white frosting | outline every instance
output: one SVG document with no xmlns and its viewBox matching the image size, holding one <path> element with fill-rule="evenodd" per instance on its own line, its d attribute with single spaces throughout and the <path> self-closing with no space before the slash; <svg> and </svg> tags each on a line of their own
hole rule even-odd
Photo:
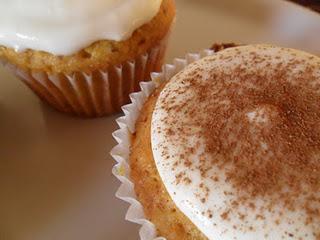
<svg viewBox="0 0 320 240">
<path fill-rule="evenodd" d="M 135 30 L 152 19 L 158 12 L 160 8 L 162 0 L 56 0 L 9 0 L 0 0 L 0 7 L 1 11 L 0 20 L 0 44 L 20 51 L 28 48 L 36 50 L 40 50 L 52 53 L 58 55 L 69 55 L 85 47 L 98 40 L 111 40 L 120 41 L 129 38 Z"/>
<path fill-rule="evenodd" d="M 247 205 L 240 205 L 234 212 L 231 203 L 237 200 L 234 187 L 227 181 L 225 172 L 213 164 L 204 178 L 200 173 L 201 157 L 205 156 L 210 159 L 209 155 L 204 152 L 205 146 L 205 139 L 196 137 L 200 130 L 195 124 L 188 128 L 188 122 L 190 125 L 190 117 L 185 110 L 194 109 L 195 90 L 188 86 L 191 77 L 200 83 L 211 81 L 208 72 L 215 68 L 227 72 L 235 68 L 245 59 L 250 59 L 249 51 L 272 57 L 271 66 L 266 67 L 265 63 L 261 62 L 252 67 L 262 71 L 266 71 L 278 68 L 278 63 L 289 61 L 292 57 L 289 51 L 283 51 L 279 48 L 267 48 L 243 47 L 240 54 L 231 49 L 226 51 L 233 58 L 227 58 L 227 62 L 217 57 L 225 52 L 218 53 L 214 56 L 208 57 L 191 65 L 170 80 L 160 94 L 153 115 L 151 129 L 151 136 L 153 155 L 161 178 L 169 194 L 176 205 L 198 228 L 201 232 L 211 240 L 245 240 L 268 239 L 272 240 L 293 239 L 319 239 L 313 235 L 317 231 L 319 222 L 315 222 L 308 225 L 304 224 L 307 217 L 305 211 L 290 211 L 284 208 L 281 204 L 273 206 L 272 211 L 266 210 L 270 199 L 259 197 L 254 200 L 254 208 Z M 267 129 L 272 123 L 272 119 L 276 118 L 278 114 L 277 110 L 266 106 L 259 107 L 234 114 L 241 114 L 248 120 L 253 136 L 258 135 L 259 131 L 256 127 Z M 265 159 L 273 154 L 266 143 L 261 141 L 261 151 L 267 152 L 264 157 Z M 201 111 L 195 113 L 197 118 L 206 115 L 202 102 L 197 102 L 197 107 Z M 215 104 L 228 107 L 232 102 L 216 100 Z M 301 54 L 295 58 L 302 60 L 308 60 L 309 55 Z M 176 106 L 180 109 L 174 111 L 174 116 L 167 108 Z M 224 141 L 229 141 L 237 137 L 230 134 Z M 229 122 L 233 127 L 232 119 L 226 119 L 226 129 Z M 192 164 L 183 164 L 184 157 L 188 159 Z M 278 59 L 273 59 L 274 54 L 282 56 Z M 296 71 L 304 68 L 298 65 Z M 297 202 L 304 200 L 302 195 L 301 199 L 297 198 Z M 168 129 L 172 132 L 168 138 Z M 229 81 L 237 82 L 237 78 Z M 320 70 L 317 76 L 320 80 Z M 246 218 L 241 219 L 241 213 Z M 212 176 L 218 177 L 213 181 Z M 288 81 L 292 80 L 289 75 Z M 259 219 L 258 215 L 264 217 Z M 191 147 L 195 151 L 190 151 Z M 175 132 L 180 134 L 171 134 Z"/>
</svg>

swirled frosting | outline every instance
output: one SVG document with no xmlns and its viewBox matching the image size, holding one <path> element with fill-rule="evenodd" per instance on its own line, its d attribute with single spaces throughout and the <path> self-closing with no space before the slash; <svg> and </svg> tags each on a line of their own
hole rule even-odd
<svg viewBox="0 0 320 240">
<path fill-rule="evenodd" d="M 151 136 L 153 155 L 161 178 L 169 194 L 176 205 L 209 239 L 216 240 L 297 239 L 320 240 L 320 58 L 299 51 L 264 45 L 250 45 L 225 50 L 192 64 L 169 81 L 160 94 L 152 117 Z"/>
<path fill-rule="evenodd" d="M 27 48 L 49 52 L 58 55 L 66 55 L 71 54 L 85 47 L 98 40 L 113 40 L 117 41 L 124 40 L 130 37 L 133 31 L 149 21 L 158 13 L 162 0 L 53 0 L 30 0 L 26 1 L 22 0 L 0 0 L 0 9 L 2 9 L 0 17 L 0 45 L 13 48 L 19 51 Z"/>
</svg>

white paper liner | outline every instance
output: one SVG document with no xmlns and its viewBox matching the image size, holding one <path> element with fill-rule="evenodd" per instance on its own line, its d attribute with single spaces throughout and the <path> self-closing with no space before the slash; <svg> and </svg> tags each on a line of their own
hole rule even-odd
<svg viewBox="0 0 320 240">
<path fill-rule="evenodd" d="M 151 72 L 160 69 L 163 62 L 164 55 L 166 48 L 169 33 L 165 38 L 147 52 L 130 61 L 101 70 L 96 70 L 90 73 L 78 71 L 68 75 L 64 74 L 52 74 L 42 71 L 34 71 L 22 69 L 8 62 L 2 62 L 4 66 L 25 82 L 41 99 L 59 111 L 85 117 L 98 117 L 111 114 L 120 111 L 122 106 L 130 101 L 128 95 L 133 92 L 139 90 L 139 82 L 148 80 Z"/>
<path fill-rule="evenodd" d="M 140 82 L 141 91 L 130 94 L 131 103 L 122 107 L 124 115 L 116 120 L 120 128 L 113 133 L 113 138 L 119 143 L 111 150 L 111 155 L 117 162 L 112 171 L 115 176 L 120 180 L 121 185 L 116 193 L 116 197 L 130 204 L 129 208 L 126 215 L 126 220 L 142 225 L 141 226 L 139 233 L 141 240 L 166 240 L 162 237 L 157 237 L 157 233 L 155 225 L 148 220 L 147 220 L 144 214 L 143 207 L 136 197 L 134 189 L 134 185 L 130 180 L 129 154 L 130 154 L 130 135 L 135 132 L 135 124 L 143 105 L 149 96 L 154 90 L 158 86 L 163 82 L 168 80 L 191 63 L 207 56 L 214 54 L 214 50 L 205 50 L 196 54 L 187 54 L 184 59 L 175 59 L 173 64 L 164 65 L 161 73 L 152 73 L 151 76 L 152 81 L 148 82 Z"/>
</svg>

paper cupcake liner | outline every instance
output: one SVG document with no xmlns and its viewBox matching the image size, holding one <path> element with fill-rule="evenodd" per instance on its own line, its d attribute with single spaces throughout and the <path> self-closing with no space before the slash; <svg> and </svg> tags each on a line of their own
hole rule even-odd
<svg viewBox="0 0 320 240">
<path fill-rule="evenodd" d="M 149 50 L 148 52 L 137 57 L 133 61 L 128 61 L 116 66 L 112 66 L 105 70 L 96 70 L 90 73 L 76 72 L 68 75 L 64 74 L 49 74 L 45 72 L 37 72 L 30 70 L 23 70 L 9 63 L 3 63 L 6 67 L 22 80 L 45 102 L 59 111 L 84 117 L 98 117 L 118 112 L 120 112 L 122 106 L 129 102 L 129 94 L 139 90 L 139 83 L 150 79 L 150 73 L 154 71 L 160 71 L 162 66 L 167 43 L 167 36 L 161 42 Z"/>
<path fill-rule="evenodd" d="M 161 73 L 151 73 L 151 82 L 140 82 L 141 91 L 130 94 L 131 103 L 122 107 L 124 115 L 116 120 L 120 128 L 113 133 L 114 138 L 118 144 L 111 150 L 111 155 L 115 160 L 117 162 L 112 171 L 115 176 L 120 180 L 121 185 L 116 193 L 116 197 L 130 204 L 129 208 L 126 215 L 126 220 L 142 225 L 141 226 L 139 233 L 141 240 L 164 240 L 165 238 L 161 237 L 157 237 L 157 231 L 155 225 L 145 218 L 143 207 L 136 197 L 134 189 L 134 185 L 130 180 L 130 168 L 129 164 L 130 144 L 131 134 L 135 133 L 135 124 L 143 105 L 152 92 L 163 82 L 168 80 L 191 63 L 204 57 L 214 54 L 215 50 L 205 50 L 200 53 L 194 54 L 187 54 L 184 59 L 175 59 L 173 65 L 164 65 Z"/>
</svg>

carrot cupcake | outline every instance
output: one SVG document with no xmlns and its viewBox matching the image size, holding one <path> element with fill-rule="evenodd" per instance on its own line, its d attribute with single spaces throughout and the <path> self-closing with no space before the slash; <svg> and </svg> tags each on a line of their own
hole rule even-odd
<svg viewBox="0 0 320 240">
<path fill-rule="evenodd" d="M 170 28 L 175 16 L 174 0 L 132 0 L 118 1 L 114 0 L 100 1 L 75 1 L 65 0 L 63 1 L 29 1 L 25 3 L 18 1 L 3 2 L 3 12 L 0 18 L 0 60 L 28 85 L 39 97 L 60 111 L 86 117 L 93 117 L 106 115 L 119 111 L 121 106 L 127 102 L 129 93 L 137 89 L 140 81 L 148 79 L 150 72 L 160 70 L 163 61 L 167 38 Z"/>
<path fill-rule="evenodd" d="M 119 163 L 115 168 L 115 173 L 124 183 L 118 192 L 119 196 L 133 203 L 129 212 L 130 219 L 139 219 L 138 223 L 144 223 L 143 238 L 163 237 L 169 240 L 262 239 L 301 239 L 320 240 L 320 110 L 319 106 L 320 96 L 320 58 L 301 51 L 266 45 L 248 45 L 225 49 L 186 66 L 187 60 L 178 60 L 163 73 L 158 76 L 159 86 L 155 87 L 155 83 L 143 87 L 143 94 L 148 97 L 142 100 L 139 94 L 133 95 L 133 103 L 125 107 L 126 116 L 119 120 L 121 129 L 114 134 L 120 144 L 112 151 Z M 143 212 L 143 217 L 136 212 L 140 205 Z M 126 129 L 130 130 L 125 140 Z M 130 186 L 135 194 L 130 194 Z M 148 225 L 141 220 L 149 220 Z"/>
</svg>

